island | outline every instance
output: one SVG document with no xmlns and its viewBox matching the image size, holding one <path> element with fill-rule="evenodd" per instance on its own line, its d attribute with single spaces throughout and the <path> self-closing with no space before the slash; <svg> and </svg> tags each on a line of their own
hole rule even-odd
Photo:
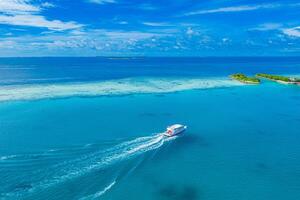
<svg viewBox="0 0 300 200">
<path fill-rule="evenodd" d="M 259 84 L 260 82 L 260 80 L 258 78 L 254 77 L 248 77 L 245 75 L 241 73 L 238 73 L 230 75 L 230 79 L 231 78 L 235 80 L 239 81 L 243 83 L 250 84 Z"/>
<path fill-rule="evenodd" d="M 300 85 L 300 79 L 298 78 L 293 78 L 279 75 L 275 75 L 259 73 L 260 74 L 256 74 L 256 77 L 260 78 L 264 78 L 270 80 L 275 81 L 279 83 L 286 84 L 293 84 Z"/>
</svg>

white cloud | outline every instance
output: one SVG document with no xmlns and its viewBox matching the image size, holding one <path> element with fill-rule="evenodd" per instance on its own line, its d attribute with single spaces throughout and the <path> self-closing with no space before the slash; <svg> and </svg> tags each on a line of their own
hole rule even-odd
<svg viewBox="0 0 300 200">
<path fill-rule="evenodd" d="M 30 1 L 28 0 L 1 0 L 0 3 L 0 13 L 9 14 L 22 14 L 30 12 L 38 12 L 41 10 L 39 6 L 30 4 Z"/>
<path fill-rule="evenodd" d="M 153 5 L 145 3 L 146 4 L 141 4 L 134 7 L 140 9 L 142 10 L 151 11 L 153 11 L 158 9 L 158 8 L 153 6 Z"/>
<path fill-rule="evenodd" d="M 13 41 L 7 40 L 9 41 L 0 41 L 0 48 L 4 48 L 13 49 L 15 47 L 16 43 L 17 42 Z"/>
<path fill-rule="evenodd" d="M 113 3 L 117 3 L 116 2 L 115 0 L 89 0 L 89 2 L 99 4 Z"/>
<path fill-rule="evenodd" d="M 10 32 L 3 34 L 6 36 L 12 36 L 14 34 Z"/>
<path fill-rule="evenodd" d="M 272 30 L 276 30 L 280 29 L 283 25 L 279 23 L 263 23 L 265 24 L 261 24 L 257 27 L 250 29 L 251 30 L 266 31 Z"/>
<path fill-rule="evenodd" d="M 50 20 L 45 17 L 41 14 L 44 8 L 51 8 L 56 7 L 52 3 L 46 2 L 39 4 L 33 4 L 31 0 L 0 0 L 0 24 L 12 25 L 17 26 L 26 26 L 44 28 L 51 30 L 59 31 L 75 29 L 82 27 L 83 25 L 71 21 L 69 22 L 65 22 L 58 20 Z"/>
<path fill-rule="evenodd" d="M 56 50 L 65 50 L 69 51 L 71 49 L 75 51 L 80 49 L 91 50 L 98 51 L 96 50 L 111 51 L 123 51 L 136 49 L 140 48 L 151 41 L 155 41 L 168 35 L 166 34 L 153 32 L 133 31 L 113 31 L 102 29 L 98 29 L 96 30 L 87 30 L 78 32 L 71 31 L 67 33 L 51 32 L 47 34 L 38 36 L 28 35 L 19 36 L 3 38 L 0 38 L 0 47 L 4 46 L 1 50 L 6 49 L 5 44 L 14 44 L 14 48 L 21 51 L 25 49 L 34 52 L 53 50 L 56 52 Z M 6 41 L 10 41 L 9 43 Z"/>
<path fill-rule="evenodd" d="M 300 37 L 300 26 L 296 26 L 298 27 L 288 28 L 282 30 L 284 34 L 285 34 L 292 37 Z"/>
<path fill-rule="evenodd" d="M 127 25 L 129 23 L 126 21 L 120 21 L 116 23 L 119 23 L 117 24 L 123 25 Z"/>
<path fill-rule="evenodd" d="M 71 35 L 84 35 L 87 33 L 85 32 L 84 31 L 79 29 L 76 29 L 69 32 Z"/>
<path fill-rule="evenodd" d="M 274 8 L 280 6 L 277 4 L 263 4 L 261 5 L 243 5 L 239 6 L 225 7 L 213 9 L 205 10 L 200 10 L 192 12 L 187 13 L 185 14 L 186 16 L 195 15 L 205 14 L 218 13 L 234 12 L 251 11 L 255 10 L 262 9 Z"/>
<path fill-rule="evenodd" d="M 41 4 L 41 7 L 46 8 L 51 8 L 55 7 L 55 5 L 49 2 L 45 2 Z"/>
<path fill-rule="evenodd" d="M 95 33 L 94 34 L 102 35 L 108 38 L 113 40 L 117 39 L 122 40 L 128 40 L 132 39 L 137 40 L 142 40 L 151 38 L 156 37 L 166 36 L 168 34 L 154 33 L 150 32 L 134 31 L 113 31 L 101 30 L 97 30 L 93 32 Z"/>
<path fill-rule="evenodd" d="M 187 31 L 186 32 L 187 35 L 193 35 L 195 33 L 191 27 L 188 27 Z"/>
<path fill-rule="evenodd" d="M 231 42 L 230 41 L 230 39 L 228 38 L 222 38 L 222 42 L 225 43 Z"/>
<path fill-rule="evenodd" d="M 142 24 L 146 25 L 147 26 L 159 26 L 157 27 L 164 26 L 173 26 L 171 24 L 163 22 L 143 22 Z"/>
<path fill-rule="evenodd" d="M 38 27 L 43 28 L 47 28 L 50 30 L 62 31 L 65 30 L 76 29 L 81 27 L 83 26 L 74 22 L 63 22 L 59 20 L 47 20 L 44 16 L 38 15 L 33 15 L 27 14 L 29 15 L 15 15 L 11 16 L 5 15 L 0 15 L 0 24 L 14 25 L 25 26 Z"/>
<path fill-rule="evenodd" d="M 279 35 L 281 34 L 276 35 L 279 37 L 284 37 L 285 34 L 285 36 L 294 37 L 300 37 L 300 26 L 289 28 L 283 26 L 285 25 L 278 23 L 264 23 L 266 24 L 262 24 L 257 27 L 248 30 L 268 31 L 271 31 L 276 30 L 274 31 L 279 31 L 284 34 Z"/>
</svg>

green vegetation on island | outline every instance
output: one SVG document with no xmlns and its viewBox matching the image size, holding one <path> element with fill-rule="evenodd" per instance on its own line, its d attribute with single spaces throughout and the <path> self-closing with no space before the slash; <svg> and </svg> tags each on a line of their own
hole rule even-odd
<svg viewBox="0 0 300 200">
<path fill-rule="evenodd" d="M 245 75 L 241 73 L 236 73 L 238 74 L 234 74 L 230 75 L 231 78 L 241 82 L 243 83 L 252 84 L 259 84 L 260 82 L 261 81 L 257 78 L 253 77 L 248 77 Z"/>
<path fill-rule="evenodd" d="M 255 75 L 257 76 L 255 77 L 264 78 L 275 81 L 280 83 L 289 84 L 298 84 L 300 83 L 300 79 L 287 77 L 279 75 L 273 75 L 260 73 Z"/>
</svg>

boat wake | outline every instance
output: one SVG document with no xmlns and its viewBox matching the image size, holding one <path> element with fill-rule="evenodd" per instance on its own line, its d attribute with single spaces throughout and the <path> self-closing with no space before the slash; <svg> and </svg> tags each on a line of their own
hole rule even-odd
<svg viewBox="0 0 300 200">
<path fill-rule="evenodd" d="M 98 198 L 103 195 L 109 190 L 116 184 L 116 181 L 115 180 L 112 182 L 102 190 L 97 192 L 97 193 L 89 195 L 85 197 L 78 199 L 81 200 L 89 200 Z"/>
<path fill-rule="evenodd" d="M 87 192 L 76 197 L 76 199 L 91 199 L 96 198 L 104 194 L 109 190 L 123 177 L 135 170 L 135 169 L 141 162 L 136 163 L 136 159 L 141 159 L 140 155 L 142 155 L 153 150 L 158 149 L 167 142 L 177 138 L 175 137 L 164 137 L 162 133 L 146 137 L 139 137 L 132 140 L 123 142 L 106 149 L 89 153 L 82 155 L 77 158 L 71 159 L 55 164 L 50 167 L 40 167 L 43 163 L 45 166 L 45 160 L 42 156 L 39 158 L 40 163 L 35 162 L 31 165 L 29 161 L 19 160 L 17 156 L 9 157 L 1 162 L 3 166 L 7 162 L 10 169 L 17 168 L 21 169 L 25 172 L 16 179 L 16 177 L 10 179 L 7 174 L 6 177 L 6 191 L 0 191 L 0 200 L 2 196 L 7 199 L 25 198 L 32 199 L 42 199 L 46 197 L 49 199 L 56 199 L 61 197 L 65 193 L 60 189 L 69 185 L 76 185 L 81 189 L 87 187 Z M 21 180 L 26 180 L 26 183 L 22 183 L 22 185 L 14 185 Z M 91 179 L 100 178 L 92 182 L 91 184 Z M 56 153 L 60 151 L 51 151 L 51 153 Z M 0 170 L 2 174 L 6 174 L 6 172 Z M 81 184 L 73 184 L 79 182 Z M 98 188 L 102 188 L 100 192 Z M 49 192 L 51 195 L 49 198 Z"/>
</svg>

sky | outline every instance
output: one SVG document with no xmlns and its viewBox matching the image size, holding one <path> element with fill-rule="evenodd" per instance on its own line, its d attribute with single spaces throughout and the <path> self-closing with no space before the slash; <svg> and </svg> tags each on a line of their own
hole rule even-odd
<svg viewBox="0 0 300 200">
<path fill-rule="evenodd" d="M 119 0 L 0 0 L 0 57 L 7 57 L 14 56 L 18 57 L 51 56 L 300 56 L 300 0 L 283 0 L 279 1 L 261 0 Z"/>
</svg>

